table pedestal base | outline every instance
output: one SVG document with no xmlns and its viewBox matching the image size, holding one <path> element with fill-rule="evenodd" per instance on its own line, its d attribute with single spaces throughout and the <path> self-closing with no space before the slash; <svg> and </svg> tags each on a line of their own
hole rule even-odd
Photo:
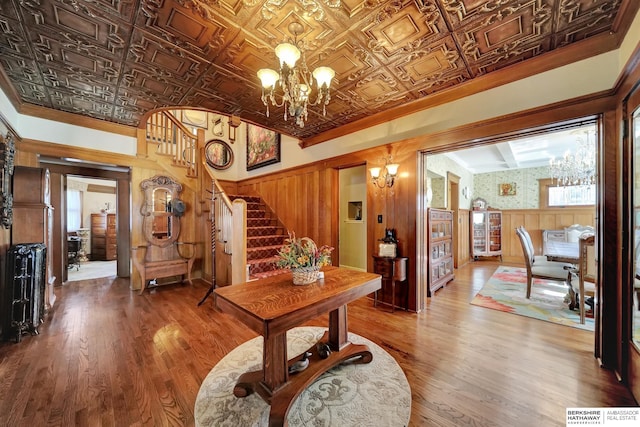
<svg viewBox="0 0 640 427">
<path fill-rule="evenodd" d="M 269 419 L 269 426 L 287 426 L 286 420 L 290 406 L 302 391 L 325 372 L 337 365 L 347 361 L 356 364 L 371 363 L 373 356 L 368 346 L 349 343 L 338 351 L 334 351 L 325 359 L 320 358 L 316 346 L 310 347 L 307 351 L 313 354 L 309 358 L 309 366 L 301 372 L 290 374 L 289 380 L 277 389 L 272 391 L 263 381 L 264 375 L 263 370 L 247 372 L 241 375 L 234 388 L 234 396 L 239 397 L 245 397 L 254 392 L 258 393 L 271 407 Z M 301 355 L 289 360 L 289 366 L 301 359 Z M 319 342 L 326 342 L 328 338 L 327 332 Z"/>
</svg>

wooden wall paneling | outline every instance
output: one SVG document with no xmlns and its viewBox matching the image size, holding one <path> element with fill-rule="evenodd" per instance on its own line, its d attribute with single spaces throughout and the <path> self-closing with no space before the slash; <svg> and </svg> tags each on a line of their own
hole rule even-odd
<svg viewBox="0 0 640 427">
<path fill-rule="evenodd" d="M 521 245 L 515 233 L 515 228 L 523 224 L 531 235 L 536 255 L 542 255 L 542 232 L 546 229 L 562 229 L 578 222 L 583 225 L 595 225 L 595 208 L 565 208 L 552 210 L 547 209 L 541 210 L 536 209 L 520 210 L 503 210 L 503 261 L 507 262 L 524 263 Z"/>
</svg>

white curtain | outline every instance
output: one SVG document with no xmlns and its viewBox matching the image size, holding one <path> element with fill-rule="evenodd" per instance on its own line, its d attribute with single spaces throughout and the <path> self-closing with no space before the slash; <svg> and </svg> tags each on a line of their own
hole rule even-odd
<svg viewBox="0 0 640 427">
<path fill-rule="evenodd" d="M 81 228 L 82 210 L 82 195 L 81 191 L 68 189 L 67 192 L 67 231 L 75 231 Z"/>
</svg>

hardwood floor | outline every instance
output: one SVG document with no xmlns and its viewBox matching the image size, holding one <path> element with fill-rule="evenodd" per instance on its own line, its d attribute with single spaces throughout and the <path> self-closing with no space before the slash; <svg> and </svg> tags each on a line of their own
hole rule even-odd
<svg viewBox="0 0 640 427">
<path fill-rule="evenodd" d="M 214 310 L 212 297 L 200 308 L 196 305 L 209 286 L 197 280 L 195 286 L 168 286 L 142 296 L 129 290 L 128 280 L 111 278 L 76 282 L 57 289 L 57 302 L 37 336 L 26 336 L 20 344 L 0 343 L 0 425 L 14 426 L 77 425 L 87 426 L 192 425 L 194 404 L 201 382 L 214 365 L 229 351 L 255 334 L 230 317 Z M 392 354 L 405 372 L 412 389 L 411 426 L 564 426 L 566 407 L 636 406 L 632 397 L 611 372 L 600 368 L 593 356 L 593 333 L 470 305 L 470 301 L 497 267 L 494 262 L 475 262 L 456 270 L 456 279 L 427 302 L 427 310 L 419 314 L 397 311 L 393 314 L 380 307 L 373 309 L 372 300 L 364 298 L 349 306 L 349 329 L 375 342 Z M 321 316 L 308 324 L 327 326 L 327 316 Z"/>
</svg>

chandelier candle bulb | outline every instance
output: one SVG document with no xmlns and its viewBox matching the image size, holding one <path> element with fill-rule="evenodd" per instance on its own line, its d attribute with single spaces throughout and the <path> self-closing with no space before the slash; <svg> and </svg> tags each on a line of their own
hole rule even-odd
<svg viewBox="0 0 640 427">
<path fill-rule="evenodd" d="M 335 71 L 328 67 L 317 67 L 313 72 L 313 76 L 316 80 L 318 87 L 324 87 L 329 88 L 331 81 L 335 75 Z"/>
<path fill-rule="evenodd" d="M 289 43 L 280 43 L 275 49 L 275 55 L 279 58 L 281 68 L 285 63 L 290 69 L 295 67 L 296 63 L 300 58 L 301 54 L 300 50 L 295 46 Z"/>
<path fill-rule="evenodd" d="M 267 89 L 271 87 L 274 87 L 279 78 L 279 74 L 275 70 L 269 69 L 260 69 L 257 73 L 258 77 L 261 81 L 263 88 Z"/>
</svg>

